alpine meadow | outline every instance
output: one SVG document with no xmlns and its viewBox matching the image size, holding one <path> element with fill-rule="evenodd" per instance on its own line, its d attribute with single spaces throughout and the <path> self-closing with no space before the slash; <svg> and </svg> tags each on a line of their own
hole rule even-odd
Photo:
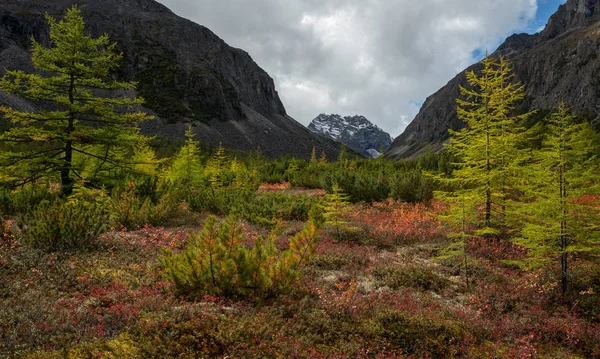
<svg viewBox="0 0 600 359">
<path fill-rule="evenodd" d="M 67 1 L 11 0 L 0 6 L 0 314 L 0 358 L 566 358 L 600 358 L 600 142 L 597 107 L 582 87 L 570 87 L 568 77 L 578 72 L 582 84 L 594 72 L 594 96 L 599 97 L 596 58 L 577 59 L 590 48 L 600 51 L 598 0 L 567 0 L 538 35 L 517 34 L 425 101 L 413 123 L 390 144 L 391 136 L 362 116 L 320 115 L 307 130 L 285 112 L 271 78 L 242 50 L 232 48 L 207 29 L 179 17 L 154 0 Z M 572 35 L 586 42 L 575 51 L 553 51 L 560 64 L 548 55 L 540 66 L 538 52 L 572 43 Z M 306 106 L 324 102 L 316 98 L 305 98 Z"/>
</svg>

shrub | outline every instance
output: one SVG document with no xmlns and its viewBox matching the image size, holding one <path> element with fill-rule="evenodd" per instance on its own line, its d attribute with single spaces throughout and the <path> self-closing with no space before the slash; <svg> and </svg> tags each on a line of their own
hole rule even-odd
<svg viewBox="0 0 600 359">
<path fill-rule="evenodd" d="M 349 196 L 351 202 L 366 202 L 381 201 L 389 197 L 391 190 L 388 176 L 381 172 L 353 171 L 345 171 L 340 170 L 331 172 L 327 176 L 322 179 L 322 187 L 328 192 L 332 192 L 335 183 L 341 188 L 343 192 Z"/>
<path fill-rule="evenodd" d="M 423 202 L 431 200 L 433 197 L 433 181 L 422 174 L 422 171 L 417 169 L 412 169 L 398 174 L 392 182 L 391 197 L 397 200 L 401 200 L 405 202 L 412 203 Z"/>
<path fill-rule="evenodd" d="M 80 189 L 64 202 L 44 203 L 38 206 L 32 215 L 25 218 L 25 235 L 24 242 L 34 247 L 49 251 L 55 251 L 79 249 L 90 249 L 96 245 L 95 240 L 108 229 L 109 217 L 108 199 L 102 192 Z"/>
<path fill-rule="evenodd" d="M 390 288 L 395 289 L 402 287 L 407 287 L 416 288 L 424 290 L 429 290 L 440 293 L 450 284 L 449 280 L 442 277 L 435 273 L 430 268 L 416 267 L 412 266 L 408 267 L 378 266 L 373 269 L 373 274 L 375 278 L 381 281 Z"/>
<path fill-rule="evenodd" d="M 400 348 L 407 354 L 427 354 L 433 357 L 453 357 L 460 353 L 450 344 L 460 341 L 464 335 L 464 331 L 461 327 L 454 323 L 435 322 L 435 321 L 409 317 L 405 314 L 398 311 L 393 310 L 380 313 L 376 318 L 376 322 L 378 326 L 380 335 L 389 340 L 392 345 Z"/>
<path fill-rule="evenodd" d="M 241 204 L 249 203 L 254 201 L 256 196 L 254 191 L 242 189 L 235 189 L 225 188 L 215 189 L 208 187 L 206 187 L 191 194 L 188 201 L 191 210 L 196 211 L 206 211 L 217 214 L 222 214 L 226 215 L 231 212 L 233 208 L 237 208 Z"/>
<path fill-rule="evenodd" d="M 0 188 L 0 213 L 10 216 L 13 216 L 19 214 L 26 214 L 34 210 L 41 202 L 55 202 L 58 198 L 57 193 L 50 190 L 48 186 L 34 184 L 30 184 L 24 186 L 17 190 L 10 190 L 6 188 Z"/>
<path fill-rule="evenodd" d="M 127 228 L 136 228 L 148 224 L 157 225 L 162 223 L 173 215 L 178 205 L 172 196 L 168 193 L 162 196 L 157 203 L 152 202 L 150 198 L 141 198 L 136 195 L 136 185 L 131 181 L 127 189 L 114 195 L 111 203 L 110 210 L 113 223 L 118 226 L 123 226 Z"/>
<path fill-rule="evenodd" d="M 316 213 L 311 218 L 303 230 L 290 239 L 290 248 L 278 255 L 275 243 L 278 233 L 277 229 L 267 238 L 259 237 L 250 250 L 243 247 L 244 233 L 238 220 L 231 216 L 217 225 L 216 217 L 212 216 L 207 219 L 204 229 L 198 233 L 191 234 L 187 249 L 183 253 L 175 254 L 168 252 L 159 260 L 164 268 L 164 276 L 174 283 L 178 294 L 189 295 L 208 294 L 232 297 L 264 297 L 287 291 L 300 275 L 300 268 L 314 252 L 319 233 L 323 223 L 321 214 Z"/>
<path fill-rule="evenodd" d="M 197 211 L 208 211 L 212 213 L 226 215 L 234 213 L 244 219 L 252 223 L 262 225 L 273 225 L 279 220 L 307 220 L 311 209 L 319 202 L 318 198 L 310 197 L 302 195 L 289 195 L 273 192 L 260 195 L 257 196 L 255 190 L 245 189 L 222 188 L 214 191 L 207 189 L 190 197 L 190 209 Z"/>
<path fill-rule="evenodd" d="M 573 267 L 573 279 L 571 283 L 571 290 L 574 294 L 574 304 L 585 316 L 587 318 L 600 324 L 600 268 L 596 262 L 590 261 L 579 263 Z"/>
<path fill-rule="evenodd" d="M 281 220 L 299 220 L 304 221 L 309 218 L 309 214 L 313 207 L 320 202 L 318 198 L 301 195 L 288 195 L 274 192 L 261 195 L 256 197 L 256 201 L 246 211 L 242 212 L 245 218 L 251 221 L 251 214 L 267 219 L 271 219 L 275 218 Z"/>
</svg>

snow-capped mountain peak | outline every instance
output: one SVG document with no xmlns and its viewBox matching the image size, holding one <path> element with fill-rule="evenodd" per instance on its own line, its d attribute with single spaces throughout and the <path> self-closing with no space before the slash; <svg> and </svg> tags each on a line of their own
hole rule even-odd
<svg viewBox="0 0 600 359">
<path fill-rule="evenodd" d="M 366 118 L 360 115 L 348 116 L 341 116 L 337 114 L 321 114 L 314 119 L 308 127 L 311 131 L 344 144 L 350 148 L 368 157 L 374 157 L 374 153 L 383 150 L 387 150 L 391 144 L 392 140 L 391 136 L 372 123 Z M 376 150 L 374 152 L 368 150 Z"/>
</svg>

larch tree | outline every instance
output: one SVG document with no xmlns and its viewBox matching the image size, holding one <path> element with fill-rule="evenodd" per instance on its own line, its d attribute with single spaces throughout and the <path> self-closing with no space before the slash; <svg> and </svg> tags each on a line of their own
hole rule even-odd
<svg viewBox="0 0 600 359">
<path fill-rule="evenodd" d="M 186 191 L 199 187 L 202 181 L 203 173 L 203 169 L 200 156 L 200 151 L 199 142 L 195 140 L 191 124 L 186 132 L 186 139 L 184 144 L 175 157 L 167 174 L 167 176 L 172 183 Z"/>
<path fill-rule="evenodd" d="M 212 158 L 208 161 L 205 169 L 209 177 L 209 181 L 214 195 L 214 191 L 222 189 L 225 185 L 227 175 L 227 171 L 229 164 L 229 160 L 221 143 L 219 143 L 215 153 Z"/>
<path fill-rule="evenodd" d="M 129 148 L 128 153 L 132 153 L 134 145 L 146 142 L 136 126 L 141 122 L 152 118 L 141 112 L 131 112 L 134 106 L 142 104 L 143 99 L 124 96 L 101 97 L 98 91 L 118 91 L 122 94 L 135 88 L 135 83 L 110 80 L 110 73 L 119 66 L 122 56 L 115 52 L 115 44 L 111 44 L 107 34 L 96 38 L 86 35 L 84 21 L 78 8 L 74 6 L 67 11 L 63 20 L 58 21 L 47 15 L 50 28 L 50 48 L 45 47 L 32 38 L 33 55 L 32 60 L 38 73 L 26 73 L 22 71 L 8 71 L 0 81 L 0 90 L 32 100 L 50 104 L 47 110 L 32 112 L 20 111 L 6 107 L 0 107 L 0 114 L 12 123 L 12 127 L 0 135 L 0 140 L 8 149 L 0 153 L 0 169 L 3 173 L 3 179 L 13 186 L 18 186 L 44 178 L 59 178 L 63 195 L 70 195 L 74 182 L 83 178 L 81 166 L 76 166 L 76 157 L 95 159 L 100 168 L 106 165 L 129 167 L 133 165 L 128 155 L 123 155 L 123 148 Z M 98 174 L 97 170 L 87 171 Z"/>
<path fill-rule="evenodd" d="M 319 165 L 325 165 L 327 163 L 327 159 L 325 151 L 322 151 L 321 155 L 319 159 Z"/>
<path fill-rule="evenodd" d="M 588 123 L 577 123 L 563 103 L 559 108 L 549 116 L 541 148 L 534 152 L 525 171 L 525 176 L 520 189 L 523 194 L 523 203 L 519 211 L 524 223 L 521 238 L 514 239 L 514 242 L 528 249 L 528 257 L 524 264 L 530 267 L 537 267 L 545 265 L 555 257 L 560 263 L 560 285 L 563 292 L 567 291 L 569 276 L 569 256 L 575 253 L 582 255 L 586 253 L 598 254 L 600 250 L 600 195 L 598 179 L 600 171 L 595 153 L 594 144 L 595 132 Z"/>
<path fill-rule="evenodd" d="M 498 59 L 487 57 L 482 61 L 483 68 L 479 75 L 474 72 L 466 73 L 469 88 L 461 87 L 462 98 L 457 99 L 457 116 L 466 126 L 458 131 L 450 130 L 451 137 L 447 149 L 457 160 L 453 164 L 452 175 L 439 174 L 435 177 L 447 190 L 438 192 L 438 196 L 450 203 L 456 218 L 475 218 L 469 215 L 463 216 L 463 210 L 474 211 L 481 215 L 474 225 L 465 228 L 478 228 L 473 234 L 482 235 L 497 235 L 506 215 L 507 196 L 510 191 L 515 172 L 515 161 L 518 156 L 517 146 L 522 136 L 523 131 L 519 124 L 532 113 L 515 115 L 516 106 L 525 96 L 524 86 L 513 81 L 512 68 L 509 62 L 502 57 Z"/>
<path fill-rule="evenodd" d="M 316 149 L 314 146 L 312 149 L 310 161 L 310 164 L 314 164 L 313 165 L 318 163 L 317 158 Z"/>
<path fill-rule="evenodd" d="M 341 229 L 351 229 L 347 226 L 347 222 L 344 218 L 349 209 L 349 196 L 346 195 L 337 183 L 333 183 L 331 193 L 326 194 L 324 204 L 324 211 L 325 225 L 335 227 L 337 238 L 341 241 Z"/>
</svg>

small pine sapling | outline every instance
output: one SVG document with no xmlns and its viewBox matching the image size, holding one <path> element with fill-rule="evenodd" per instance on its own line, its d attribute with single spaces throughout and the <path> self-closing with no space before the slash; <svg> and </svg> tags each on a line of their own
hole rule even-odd
<svg viewBox="0 0 600 359">
<path fill-rule="evenodd" d="M 177 188 L 183 191 L 189 191 L 199 187 L 201 184 L 203 174 L 203 170 L 200 157 L 200 151 L 199 142 L 193 138 L 195 137 L 191 124 L 185 134 L 186 138 L 184 146 L 179 151 L 174 158 L 172 163 L 167 173 L 167 177 L 172 184 Z"/>
<path fill-rule="evenodd" d="M 316 149 L 314 146 L 312 149 L 310 161 L 310 164 L 314 164 L 313 165 L 318 163 L 317 158 Z"/>
<path fill-rule="evenodd" d="M 314 252 L 323 222 L 322 214 L 313 212 L 310 219 L 302 231 L 291 238 L 289 249 L 278 255 L 275 243 L 281 232 L 276 228 L 268 238 L 259 237 L 251 249 L 246 249 L 243 244 L 245 235 L 239 221 L 232 215 L 217 225 L 216 216 L 209 216 L 203 230 L 196 234 L 192 233 L 186 249 L 183 253 L 175 254 L 169 251 L 160 259 L 165 277 L 175 284 L 177 294 L 193 296 L 205 293 L 230 297 L 244 297 L 263 298 L 287 291 L 301 277 L 301 267 Z"/>
<path fill-rule="evenodd" d="M 325 225 L 334 227 L 336 231 L 337 240 L 341 240 L 341 229 L 351 229 L 345 219 L 345 215 L 349 208 L 349 196 L 346 195 L 337 183 L 333 183 L 331 193 L 326 194 L 324 202 L 324 211 Z"/>
<path fill-rule="evenodd" d="M 220 142 L 215 154 L 211 160 L 207 163 L 207 167 L 206 169 L 209 174 L 209 180 L 214 196 L 215 191 L 219 190 L 225 186 L 226 168 L 228 163 L 228 159 L 225 153 L 225 150 Z"/>
<path fill-rule="evenodd" d="M 319 159 L 319 165 L 324 165 L 328 162 L 327 161 L 326 155 L 324 151 L 323 150 Z"/>
</svg>

